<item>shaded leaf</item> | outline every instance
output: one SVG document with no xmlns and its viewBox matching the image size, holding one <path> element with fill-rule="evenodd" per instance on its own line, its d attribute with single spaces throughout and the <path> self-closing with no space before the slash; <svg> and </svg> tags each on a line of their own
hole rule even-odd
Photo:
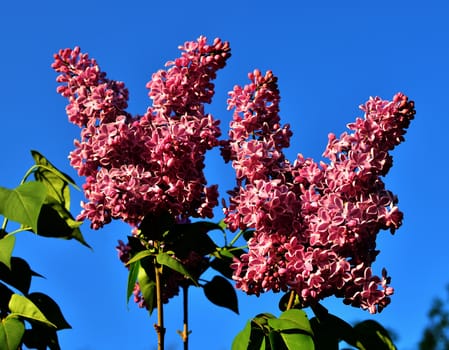
<svg viewBox="0 0 449 350">
<path fill-rule="evenodd" d="M 251 320 L 246 323 L 246 324 L 243 330 L 237 334 L 233 341 L 232 346 L 232 350 L 254 350 L 265 349 L 265 335 L 263 329 L 258 326 L 258 325 Z"/>
<path fill-rule="evenodd" d="M 17 294 L 13 294 L 10 299 L 8 305 L 10 312 L 11 310 L 11 315 L 15 315 L 20 316 L 26 319 L 31 322 L 36 321 L 45 325 L 49 327 L 52 327 L 56 329 L 56 325 L 55 325 L 49 321 L 38 307 L 29 299 L 23 296 Z"/>
<path fill-rule="evenodd" d="M 211 267 L 215 270 L 220 273 L 227 278 L 232 279 L 233 273 L 234 270 L 230 267 L 230 264 L 233 263 L 233 260 L 229 258 L 214 258 L 214 259 L 210 261 L 210 267 Z"/>
<path fill-rule="evenodd" d="M 316 316 L 309 320 L 314 333 L 315 347 L 318 350 L 338 350 L 339 348 L 340 337 L 337 330 L 336 330 L 331 326 L 325 322 L 321 322 Z"/>
<path fill-rule="evenodd" d="M 315 348 L 314 342 L 312 337 L 309 335 L 301 333 L 291 332 L 281 332 L 280 335 L 282 338 L 287 349 L 291 350 L 295 350 L 299 349 L 304 350 L 314 350 Z"/>
<path fill-rule="evenodd" d="M 199 286 L 197 282 L 192 276 L 182 263 L 167 253 L 163 252 L 158 254 L 157 253 L 156 259 L 159 264 L 166 266 L 175 271 L 191 279 L 193 283 L 197 286 Z"/>
<path fill-rule="evenodd" d="M 12 253 L 15 243 L 15 237 L 14 235 L 10 235 L 0 239 L 0 263 L 2 263 L 8 267 L 8 269 L 11 269 L 11 257 Z"/>
<path fill-rule="evenodd" d="M 253 237 L 255 230 L 253 229 L 245 229 L 242 234 L 244 239 L 246 240 L 244 241 L 248 241 L 251 238 Z"/>
<path fill-rule="evenodd" d="M 52 204 L 44 204 L 40 212 L 38 220 L 38 228 L 35 232 L 40 236 L 57 238 L 68 239 L 74 239 L 78 241 L 82 244 L 90 248 L 81 233 L 79 226 L 83 223 L 74 219 L 70 212 L 65 209 L 61 204 L 54 203 Z"/>
<path fill-rule="evenodd" d="M 14 293 L 12 290 L 2 283 L 0 283 L 0 310 L 5 313 L 9 311 L 9 302 L 11 298 Z"/>
<path fill-rule="evenodd" d="M 270 349 L 281 350 L 288 350 L 286 345 L 280 333 L 276 331 L 270 331 L 268 335 L 269 345 L 270 343 Z M 300 349 L 302 350 L 302 348 L 290 348 L 293 350 Z"/>
<path fill-rule="evenodd" d="M 393 342 L 390 336 L 388 331 L 379 323 L 373 320 L 366 320 L 356 324 L 353 328 L 356 340 L 362 344 L 365 349 L 388 350 L 396 350 L 396 347 Z"/>
<path fill-rule="evenodd" d="M 11 286 L 17 289 L 24 294 L 28 293 L 30 287 L 32 276 L 39 275 L 32 271 L 28 263 L 24 259 L 17 257 L 11 257 L 11 269 L 9 269 L 4 265 L 0 264 L 0 279 L 7 283 Z"/>
<path fill-rule="evenodd" d="M 205 295 L 210 301 L 216 305 L 227 308 L 239 314 L 238 307 L 238 302 L 237 295 L 233 286 L 228 280 L 220 276 L 215 276 L 211 281 L 207 283 L 203 286 Z"/>
<path fill-rule="evenodd" d="M 71 327 L 64 317 L 58 304 L 50 297 L 45 294 L 39 292 L 35 292 L 28 295 L 28 299 L 32 301 L 42 312 L 45 316 L 51 323 L 55 325 L 57 330 L 66 329 L 70 329 Z"/>
<path fill-rule="evenodd" d="M 175 223 L 174 217 L 168 212 L 164 212 L 164 213 L 156 215 L 152 213 L 146 215 L 139 226 L 140 234 L 145 241 L 151 240 L 155 241 L 159 241 L 163 240 L 164 233 L 168 231 L 172 228 Z"/>
<path fill-rule="evenodd" d="M 22 340 L 23 335 L 25 331 L 25 327 L 23 321 L 20 320 L 14 317 L 9 316 L 1 320 L 0 327 L 0 346 L 2 350 L 17 350 Z"/>
<path fill-rule="evenodd" d="M 70 209 L 70 194 L 69 183 L 76 187 L 76 185 L 72 179 L 66 174 L 62 172 L 58 169 L 41 154 L 38 152 L 33 150 L 31 153 L 37 166 L 39 166 L 34 172 L 35 179 L 45 185 L 47 189 L 47 196 L 45 202 L 46 204 L 55 203 L 61 204 L 68 212 Z"/>
<path fill-rule="evenodd" d="M 23 338 L 23 342 L 26 347 L 32 349 L 45 349 L 49 348 L 51 350 L 61 350 L 56 330 L 36 324 L 32 324 L 32 329 L 26 329 Z"/>
<path fill-rule="evenodd" d="M 191 251 L 195 251 L 199 255 L 204 256 L 213 253 L 217 248 L 217 246 L 207 233 L 211 230 L 218 229 L 220 228 L 217 224 L 204 221 L 199 222 L 174 225 L 164 236 L 164 242 L 166 243 L 167 249 L 175 251 L 176 256 L 182 259 L 188 257 Z"/>
<path fill-rule="evenodd" d="M 0 213 L 9 219 L 25 226 L 30 226 L 36 233 L 39 214 L 41 207 L 44 202 L 46 195 L 46 187 L 41 183 L 34 181 L 24 183 L 12 190 L 0 187 Z"/>
</svg>

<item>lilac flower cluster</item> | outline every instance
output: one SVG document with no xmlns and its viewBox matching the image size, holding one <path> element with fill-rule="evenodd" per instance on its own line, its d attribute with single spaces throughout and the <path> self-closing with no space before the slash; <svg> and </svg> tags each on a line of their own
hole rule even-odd
<svg viewBox="0 0 449 350">
<path fill-rule="evenodd" d="M 258 294 L 271 290 L 275 292 L 293 290 L 298 293 L 303 306 L 311 305 L 328 296 L 342 297 L 345 303 L 368 310 L 372 313 L 380 311 L 389 303 L 393 288 L 389 287 L 390 279 L 384 269 L 381 278 L 372 274 L 371 266 L 377 256 L 376 237 L 380 230 L 389 229 L 392 233 L 401 225 L 402 215 L 397 206 L 397 198 L 386 189 L 381 177 L 386 175 L 392 164 L 390 151 L 403 140 L 404 133 L 415 113 L 413 102 L 399 92 L 390 102 L 373 97 L 361 108 L 366 114 L 348 126 L 352 133 L 344 133 L 338 138 L 331 133 L 324 155 L 330 162 L 318 163 L 299 154 L 293 165 L 285 158 L 281 149 L 288 146 L 291 133 L 288 125 L 282 127 L 279 122 L 279 93 L 275 77 L 270 71 L 263 75 L 258 71 L 249 74 L 250 83 L 244 87 L 236 86 L 230 94 L 227 107 L 235 110 L 228 141 L 223 142 L 222 153 L 226 162 L 231 160 L 236 172 L 237 185 L 231 193 L 230 205 L 224 209 L 225 221 L 232 230 L 254 228 L 254 235 L 248 242 L 248 251 L 233 266 L 237 287 L 250 294 Z"/>
<path fill-rule="evenodd" d="M 83 187 L 87 202 L 82 203 L 83 210 L 77 219 L 90 219 L 92 228 L 97 229 L 115 219 L 120 219 L 134 226 L 138 225 L 146 214 L 168 212 L 174 217 L 212 217 L 212 210 L 217 204 L 217 185 L 208 186 L 203 173 L 205 152 L 219 144 L 217 139 L 220 135 L 219 121 L 204 112 L 204 104 L 209 103 L 214 92 L 214 86 L 211 81 L 215 76 L 217 70 L 223 68 L 230 55 L 229 43 L 216 39 L 211 46 L 207 44 L 205 37 L 200 37 L 197 41 L 185 43 L 181 48 L 182 57 L 167 63 L 168 69 L 157 71 L 147 85 L 153 104 L 143 116 L 131 116 L 127 111 L 128 92 L 123 83 L 108 79 L 95 60 L 91 59 L 78 48 L 61 50 L 54 57 L 53 69 L 60 74 L 56 80 L 61 83 L 57 91 L 69 101 L 66 110 L 70 121 L 82 128 L 81 139 L 75 141 L 75 149 L 70 155 L 71 164 L 86 181 Z"/>
<path fill-rule="evenodd" d="M 52 67 L 60 74 L 58 92 L 69 100 L 66 110 L 70 121 L 82 128 L 80 140 L 75 140 L 75 149 L 69 156 L 71 164 L 86 181 L 83 187 L 86 199 L 78 219 L 88 219 L 95 230 L 115 219 L 121 219 L 136 229 L 147 214 L 157 218 L 167 214 L 181 222 L 193 217 L 211 218 L 218 196 L 217 185 L 208 186 L 203 172 L 205 152 L 220 145 L 224 160 L 231 163 L 236 172 L 236 186 L 230 193 L 229 206 L 224 208 L 225 222 L 232 231 L 251 229 L 255 232 L 248 242 L 248 251 L 233 264 L 236 286 L 249 294 L 294 290 L 299 296 L 304 307 L 332 295 L 343 298 L 345 303 L 368 310 L 372 313 L 381 311 L 389 302 L 393 291 L 385 268 L 380 277 L 373 274 L 371 267 L 377 256 L 376 237 L 381 230 L 395 231 L 401 224 L 403 214 L 398 210 L 396 196 L 386 188 L 382 179 L 393 165 L 390 151 L 404 139 L 404 134 L 415 114 L 414 103 L 401 93 L 396 94 L 390 102 L 373 97 L 361 107 L 365 116 L 348 125 L 349 130 L 338 137 L 331 133 L 323 155 L 329 162 L 316 162 L 299 154 L 293 164 L 284 157 L 283 149 L 289 146 L 291 134 L 289 125 L 281 125 L 279 114 L 280 97 L 276 78 L 270 70 L 264 75 L 258 69 L 249 74 L 250 83 L 244 87 L 236 86 L 230 94 L 227 107 L 234 110 L 228 140 L 218 140 L 221 134 L 218 121 L 204 111 L 204 104 L 210 103 L 214 92 L 213 80 L 230 56 L 229 44 L 217 39 L 209 46 L 204 37 L 181 46 L 181 57 L 166 63 L 167 69 L 155 72 L 147 86 L 152 104 L 142 116 L 133 116 L 127 112 L 128 91 L 122 82 L 108 79 L 96 62 L 78 48 L 61 50 L 56 56 Z M 179 286 L 187 280 L 177 272 L 162 275 L 165 301 L 178 293 Z M 189 269 L 202 273 L 206 257 L 192 253 L 180 260 Z M 121 242 L 117 248 L 121 260 L 126 263 L 132 253 L 129 246 Z M 134 291 L 136 303 L 145 306 L 138 284 Z"/>
</svg>

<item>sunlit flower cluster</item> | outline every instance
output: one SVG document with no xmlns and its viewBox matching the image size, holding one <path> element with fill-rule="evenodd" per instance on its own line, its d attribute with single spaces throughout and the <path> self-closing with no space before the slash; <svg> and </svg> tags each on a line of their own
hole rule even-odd
<svg viewBox="0 0 449 350">
<path fill-rule="evenodd" d="M 228 107 L 235 110 L 228 141 L 223 143 L 223 156 L 226 161 L 231 161 L 236 171 L 237 185 L 231 193 L 230 204 L 225 210 L 225 221 L 232 230 L 254 229 L 253 237 L 248 240 L 248 251 L 234 265 L 234 277 L 238 287 L 249 294 L 258 294 L 271 290 L 275 292 L 293 290 L 298 293 L 304 307 L 331 295 L 342 297 L 345 303 L 368 310 L 372 313 L 379 311 L 388 304 L 393 290 L 389 285 L 390 279 L 384 269 L 381 278 L 372 274 L 371 266 L 377 256 L 376 235 L 385 228 L 393 232 L 401 225 L 402 215 L 397 206 L 397 198 L 386 189 L 381 177 L 386 175 L 392 164 L 392 158 L 388 152 L 403 140 L 404 133 L 415 113 L 413 103 L 400 93 L 394 96 L 391 102 L 372 97 L 362 108 L 366 115 L 348 126 L 351 132 L 342 134 L 339 138 L 330 133 L 324 156 L 330 161 L 318 163 L 299 154 L 293 165 L 284 158 L 282 148 L 288 146 L 290 134 L 289 127 L 279 125 L 279 94 L 275 78 L 270 71 L 263 76 L 258 70 L 249 75 L 250 83 L 242 88 L 237 85 L 230 94 Z"/>
<path fill-rule="evenodd" d="M 174 217 L 212 217 L 212 210 L 217 204 L 217 185 L 206 187 L 206 180 L 203 173 L 205 152 L 219 144 L 217 139 L 220 135 L 219 121 L 204 112 L 204 104 L 209 103 L 214 92 L 214 86 L 211 81 L 215 76 L 217 70 L 223 68 L 230 52 L 228 43 L 217 39 L 209 46 L 203 36 L 196 41 L 185 43 L 180 49 L 182 53 L 181 57 L 167 64 L 168 69 L 157 71 L 147 85 L 153 104 L 143 116 L 132 116 L 126 112 L 128 92 L 123 83 L 108 79 L 95 60 L 80 52 L 80 48 L 60 50 L 51 66 L 60 74 L 56 80 L 62 84 L 57 91 L 70 101 L 66 109 L 70 121 L 81 127 L 81 139 L 75 141 L 76 148 L 70 155 L 71 164 L 86 181 L 83 187 L 87 202 L 82 203 L 83 210 L 77 219 L 89 219 L 93 228 L 97 229 L 115 219 L 121 219 L 136 227 L 146 214 L 168 212 Z"/>
<path fill-rule="evenodd" d="M 282 125 L 279 116 L 280 97 L 276 78 L 271 71 L 265 73 L 255 70 L 249 74 L 250 83 L 243 87 L 235 86 L 228 99 L 228 109 L 234 110 L 228 140 L 219 140 L 221 133 L 218 120 L 205 112 L 204 104 L 210 103 L 215 90 L 212 81 L 230 56 L 229 44 L 217 39 L 209 46 L 204 37 L 180 46 L 181 57 L 166 63 L 166 69 L 156 72 L 147 84 L 152 104 L 143 115 L 134 116 L 127 112 L 128 91 L 122 82 L 108 79 L 96 62 L 77 48 L 60 50 L 52 66 L 60 74 L 58 92 L 69 100 L 66 110 L 70 121 L 82 128 L 80 140 L 75 140 L 75 149 L 69 156 L 71 164 L 86 180 L 83 186 L 86 199 L 78 219 L 88 219 L 95 230 L 115 219 L 121 219 L 136 229 L 147 214 L 157 219 L 167 214 L 182 223 L 192 217 L 212 218 L 218 199 L 217 185 L 208 186 L 203 171 L 206 152 L 219 145 L 225 162 L 231 162 L 236 174 L 236 187 L 230 191 L 229 204 L 224 208 L 225 222 L 231 231 L 248 230 L 254 233 L 248 242 L 248 251 L 233 263 L 235 285 L 249 294 L 296 291 L 303 306 L 309 306 L 331 295 L 343 298 L 344 303 L 368 310 L 372 313 L 381 311 L 389 302 L 393 291 L 385 268 L 379 277 L 371 269 L 377 255 L 376 238 L 381 230 L 395 231 L 402 223 L 403 213 L 398 209 L 396 196 L 386 188 L 382 179 L 392 166 L 391 150 L 404 140 L 404 134 L 415 114 L 414 103 L 400 92 L 389 101 L 371 97 L 361 108 L 365 116 L 348 125 L 349 131 L 337 136 L 331 133 L 323 155 L 327 162 L 317 162 L 299 154 L 294 162 L 289 162 L 282 151 L 290 145 L 290 125 Z M 186 277 L 172 271 L 162 276 L 165 302 L 176 294 Z M 188 268 L 202 273 L 206 257 L 193 252 L 177 260 Z M 121 260 L 126 264 L 132 252 L 130 246 L 121 242 L 117 248 Z M 145 303 L 137 283 L 134 291 L 135 301 L 143 307 Z"/>
</svg>

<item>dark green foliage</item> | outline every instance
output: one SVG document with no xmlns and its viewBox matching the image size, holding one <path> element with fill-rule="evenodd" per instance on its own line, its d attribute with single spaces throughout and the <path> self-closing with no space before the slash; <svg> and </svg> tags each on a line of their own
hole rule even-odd
<svg viewBox="0 0 449 350">
<path fill-rule="evenodd" d="M 22 231 L 31 231 L 43 237 L 54 237 L 68 239 L 73 238 L 88 246 L 79 229 L 81 222 L 74 220 L 70 212 L 70 197 L 69 184 L 75 186 L 73 180 L 55 167 L 38 152 L 31 151 L 36 164 L 27 173 L 19 186 L 12 190 L 0 187 L 0 213 L 4 218 L 0 236 L 0 303 L 0 349 L 11 350 L 16 350 L 24 345 L 31 349 L 42 349 L 59 350 L 57 331 L 71 327 L 65 319 L 58 305 L 51 297 L 39 292 L 28 293 L 34 276 L 42 277 L 31 269 L 29 265 L 23 258 L 12 256 L 15 243 L 15 235 L 8 233 L 6 229 L 9 220 L 17 222 L 20 226 L 14 233 Z M 35 181 L 26 181 L 30 174 L 34 174 Z"/>
<path fill-rule="evenodd" d="M 127 289 L 127 301 L 133 293 L 135 283 L 138 282 L 147 308 L 151 314 L 156 306 L 156 280 L 155 269 L 161 269 L 161 283 L 173 273 L 179 274 L 179 285 L 185 287 L 192 286 L 203 287 L 207 298 L 216 305 L 224 307 L 238 313 L 237 295 L 233 286 L 225 277 L 215 276 L 211 281 L 204 284 L 198 283 L 200 277 L 210 266 L 228 278 L 232 278 L 232 271 L 230 267 L 234 256 L 239 256 L 244 250 L 228 247 L 220 248 L 209 236 L 209 231 L 218 230 L 225 235 L 224 224 L 201 221 L 191 223 L 177 224 L 170 215 L 166 213 L 159 217 L 152 215 L 147 215 L 139 227 L 139 233 L 135 236 L 128 237 L 128 244 L 131 249 L 130 255 L 131 257 L 127 263 L 129 270 Z M 193 252 L 195 259 L 200 259 L 195 264 L 193 269 L 188 265 Z"/>
<path fill-rule="evenodd" d="M 260 314 L 248 322 L 245 327 L 235 338 L 232 345 L 232 350 L 303 350 L 313 350 L 314 348 L 312 328 L 303 310 L 292 309 L 282 313 L 278 319 L 274 315 L 267 313 Z"/>
<path fill-rule="evenodd" d="M 238 302 L 237 295 L 235 289 L 231 283 L 225 278 L 220 276 L 214 276 L 212 280 L 206 283 L 203 287 L 205 295 L 210 301 L 216 305 L 227 308 L 233 311 L 237 314 L 239 314 L 238 307 Z"/>
<path fill-rule="evenodd" d="M 368 320 L 357 323 L 354 327 L 345 321 L 338 317 L 329 313 L 322 305 L 318 304 L 312 307 L 315 315 L 310 321 L 314 334 L 315 346 L 316 350 L 326 350 L 339 349 L 339 342 L 344 341 L 355 348 L 361 350 L 397 350 L 388 331 L 377 322 L 372 320 Z"/>
</svg>

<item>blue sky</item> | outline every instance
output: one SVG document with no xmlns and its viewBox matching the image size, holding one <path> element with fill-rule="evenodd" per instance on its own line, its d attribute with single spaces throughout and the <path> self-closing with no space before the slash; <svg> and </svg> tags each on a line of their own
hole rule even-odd
<svg viewBox="0 0 449 350">
<path fill-rule="evenodd" d="M 68 123 L 64 108 L 67 102 L 56 93 L 55 73 L 50 68 L 53 53 L 62 48 L 78 45 L 96 59 L 110 78 L 125 82 L 130 91 L 130 113 L 144 113 L 149 102 L 145 85 L 153 72 L 178 55 L 177 46 L 201 35 L 231 41 L 232 56 L 226 68 L 220 72 L 216 82 L 217 92 L 209 111 L 221 120 L 225 131 L 231 116 L 225 109 L 227 92 L 236 84 L 246 84 L 247 73 L 255 68 L 272 70 L 279 78 L 282 120 L 291 124 L 294 135 L 288 155 L 291 160 L 299 153 L 319 159 L 326 144 L 329 131 L 340 135 L 348 122 L 361 115 L 357 106 L 372 96 L 390 98 L 400 90 L 416 102 L 417 115 L 406 136 L 406 142 L 394 150 L 394 166 L 386 180 L 389 188 L 398 195 L 405 218 L 403 227 L 393 236 L 386 232 L 380 235 L 378 246 L 381 252 L 375 266 L 377 273 L 387 266 L 396 291 L 391 305 L 374 318 L 399 334 L 399 349 L 414 349 L 426 322 L 426 313 L 434 297 L 442 295 L 449 280 L 447 253 L 449 238 L 446 224 L 449 196 L 446 155 L 449 113 L 446 107 L 449 91 L 449 6 L 443 0 L 415 1 L 264 1 L 157 1 L 27 1 L 3 3 L 0 7 L 0 95 L 2 130 L 0 141 L 2 163 L 0 186 L 15 187 L 32 162 L 29 150 L 37 149 L 81 185 L 83 180 L 70 168 L 67 158 L 80 129 Z M 33 282 L 31 289 L 49 294 L 59 303 L 73 329 L 60 332 L 60 343 L 64 350 L 125 349 L 155 349 L 156 339 L 152 324 L 157 321 L 131 303 L 128 310 L 125 301 L 127 271 L 116 257 L 115 247 L 117 240 L 129 234 L 129 227 L 115 222 L 100 231 L 91 231 L 86 223 L 83 232 L 93 252 L 72 241 L 45 240 L 28 233 L 20 234 L 15 253 L 27 259 L 33 269 L 47 278 Z M 191 292 L 191 349 L 229 349 L 233 338 L 249 318 L 261 312 L 277 312 L 278 296 L 247 297 L 239 292 L 240 316 L 210 304 L 200 290 Z M 181 349 L 181 341 L 175 330 L 182 328 L 181 300 L 175 300 L 166 307 L 167 327 L 167 350 Z M 208 158 L 207 176 L 210 183 L 218 183 L 223 193 L 233 185 L 232 170 L 216 161 L 217 153 Z M 372 315 L 345 306 L 338 300 L 324 302 L 331 312 L 350 321 L 364 320 Z M 78 214 L 82 193 L 73 192 L 73 212 Z"/>
</svg>

